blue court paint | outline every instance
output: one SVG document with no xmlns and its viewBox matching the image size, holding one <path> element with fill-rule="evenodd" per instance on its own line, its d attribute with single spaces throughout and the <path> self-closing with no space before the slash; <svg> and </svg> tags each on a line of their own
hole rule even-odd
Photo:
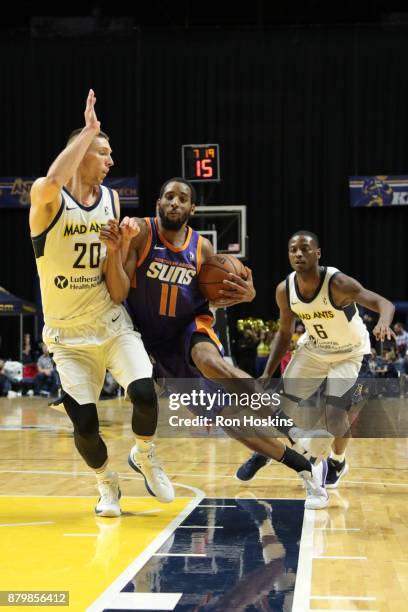
<svg viewBox="0 0 408 612">
<path fill-rule="evenodd" d="M 216 499 L 206 498 L 200 504 L 222 506 L 214 508 L 198 506 L 181 525 L 194 528 L 178 528 L 170 538 L 157 552 L 163 555 L 169 553 L 187 556 L 153 556 L 122 592 L 184 593 L 175 608 L 175 612 L 227 612 L 235 610 L 250 612 L 260 611 L 285 612 L 291 610 L 297 569 L 304 510 L 304 500 L 244 499 Z M 205 557 L 189 557 L 188 554 L 205 554 Z M 224 528 L 213 530 L 215 526 Z"/>
</svg>

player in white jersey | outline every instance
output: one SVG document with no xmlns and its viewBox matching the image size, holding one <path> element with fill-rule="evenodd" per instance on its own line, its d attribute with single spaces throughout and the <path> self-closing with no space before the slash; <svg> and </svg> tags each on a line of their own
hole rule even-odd
<svg viewBox="0 0 408 612">
<path fill-rule="evenodd" d="M 121 512 L 119 504 L 120 492 L 117 474 L 109 469 L 107 448 L 99 433 L 99 421 L 96 407 L 107 369 L 125 390 L 133 405 L 132 427 L 137 442 L 131 450 L 132 467 L 143 475 L 149 493 L 165 503 L 174 500 L 173 487 L 156 459 L 153 438 L 157 424 L 157 399 L 152 378 L 152 366 L 141 340 L 123 306 L 115 304 L 108 293 L 104 278 L 106 247 L 100 240 L 99 229 L 111 219 L 119 218 L 119 194 L 101 184 L 113 164 L 109 137 L 101 131 L 94 107 L 97 98 L 91 89 L 86 102 L 84 127 L 71 133 L 66 147 L 51 165 L 46 176 L 35 180 L 31 192 L 30 228 L 40 280 L 44 317 L 43 338 L 54 357 L 64 393 L 64 407 L 73 424 L 75 445 L 85 462 L 95 471 L 100 497 L 95 510 L 100 516 L 118 516 Z"/>
<path fill-rule="evenodd" d="M 296 319 L 301 319 L 307 330 L 299 340 L 297 348 L 283 375 L 283 390 L 286 397 L 296 402 L 310 398 L 325 380 L 326 412 L 328 429 L 334 436 L 326 483 L 327 488 L 337 488 L 340 478 L 349 470 L 344 454 L 350 438 L 347 411 L 351 404 L 351 393 L 359 374 L 364 356 L 370 352 L 369 334 L 358 312 L 356 303 L 380 314 L 373 336 L 382 341 L 395 336 L 390 327 L 395 309 L 393 304 L 383 297 L 364 288 L 359 282 L 331 267 L 323 267 L 319 265 L 321 254 L 318 238 L 314 233 L 302 230 L 294 234 L 289 241 L 289 259 L 293 272 L 276 287 L 276 299 L 280 314 L 280 327 L 272 343 L 269 359 L 261 378 L 270 379 L 289 347 Z M 269 460 L 256 453 L 236 472 L 239 478 L 248 480 Z"/>
</svg>

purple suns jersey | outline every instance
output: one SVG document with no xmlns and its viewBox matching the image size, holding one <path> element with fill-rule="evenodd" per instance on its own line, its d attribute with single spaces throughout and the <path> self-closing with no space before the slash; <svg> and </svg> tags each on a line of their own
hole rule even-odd
<svg viewBox="0 0 408 612">
<path fill-rule="evenodd" d="M 148 237 L 146 245 L 137 263 L 137 267 L 132 280 L 127 302 L 129 312 L 137 329 L 141 332 L 142 338 L 148 351 L 161 347 L 175 348 L 176 341 L 189 324 L 193 324 L 196 331 L 207 333 L 219 345 L 219 340 L 212 328 L 213 320 L 207 300 L 200 294 L 197 278 L 201 263 L 202 236 L 189 226 L 184 244 L 178 247 L 171 244 L 160 234 L 156 219 L 147 217 Z"/>
</svg>

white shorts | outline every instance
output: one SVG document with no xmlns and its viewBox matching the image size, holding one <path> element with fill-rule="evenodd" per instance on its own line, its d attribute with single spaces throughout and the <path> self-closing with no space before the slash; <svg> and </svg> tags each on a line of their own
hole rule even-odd
<svg viewBox="0 0 408 612">
<path fill-rule="evenodd" d="M 129 316 L 123 306 L 115 306 L 102 315 L 96 321 L 73 328 L 56 328 L 44 327 L 43 338 L 53 356 L 61 382 L 63 390 L 75 399 L 80 405 L 98 402 L 107 369 L 118 382 L 126 391 L 129 384 L 135 380 L 152 377 L 152 365 L 143 344 L 139 333 L 135 332 Z"/>
<path fill-rule="evenodd" d="M 325 395 L 330 396 L 341 397 L 352 388 L 358 378 L 364 354 L 350 354 L 339 360 L 337 354 L 335 360 L 331 360 L 329 356 L 316 356 L 304 346 L 300 346 L 296 350 L 283 375 L 284 392 L 290 396 L 300 399 L 307 399 L 319 388 L 323 381 L 327 379 Z"/>
</svg>

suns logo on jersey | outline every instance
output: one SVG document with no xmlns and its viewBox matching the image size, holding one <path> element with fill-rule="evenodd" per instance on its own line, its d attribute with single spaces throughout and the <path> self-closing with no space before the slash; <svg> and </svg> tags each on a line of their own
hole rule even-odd
<svg viewBox="0 0 408 612">
<path fill-rule="evenodd" d="M 98 223 L 97 221 L 92 221 L 89 225 L 78 223 L 66 223 L 64 228 L 63 235 L 64 237 L 73 235 L 77 234 L 82 235 L 88 233 L 94 233 L 99 234 L 102 223 Z"/>
<path fill-rule="evenodd" d="M 330 311 L 315 311 L 311 314 L 307 313 L 297 313 L 297 316 L 301 319 L 305 320 L 309 320 L 318 318 L 319 319 L 323 318 L 324 319 L 330 319 L 334 318 L 334 314 L 333 311 L 328 310 Z"/>
<path fill-rule="evenodd" d="M 152 261 L 146 273 L 147 277 L 169 283 L 183 285 L 189 285 L 196 274 L 196 270 L 195 269 L 173 263 L 174 262 L 165 263 L 157 261 Z"/>
</svg>

